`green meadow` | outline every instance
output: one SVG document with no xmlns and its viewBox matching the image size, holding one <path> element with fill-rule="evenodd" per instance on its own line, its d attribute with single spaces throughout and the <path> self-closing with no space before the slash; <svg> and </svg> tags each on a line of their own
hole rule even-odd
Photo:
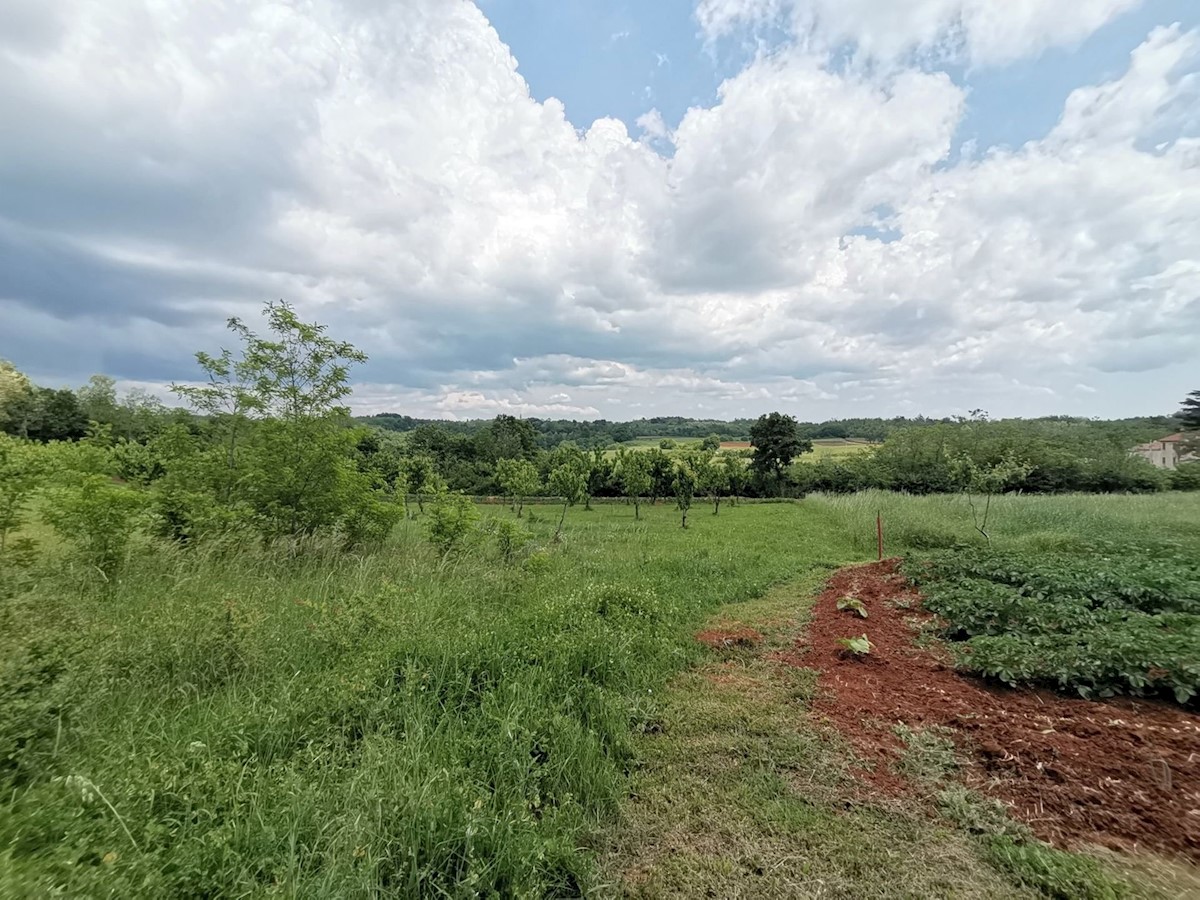
<svg viewBox="0 0 1200 900">
<path fill-rule="evenodd" d="M 1025 880 L 991 864 L 953 823 L 927 821 L 909 810 L 844 803 L 837 740 L 796 724 L 812 682 L 784 684 L 764 676 L 760 710 L 702 694 L 698 674 L 711 658 L 692 636 L 716 612 L 756 614 L 787 643 L 801 626 L 808 600 L 825 575 L 841 565 L 874 557 L 874 514 L 883 514 L 891 551 L 974 537 L 963 499 L 868 494 L 785 503 L 694 508 L 686 531 L 671 504 L 645 506 L 640 521 L 621 503 L 569 509 L 561 542 L 553 542 L 558 510 L 548 505 L 527 508 L 528 541 L 503 555 L 491 534 L 513 511 L 490 505 L 464 548 L 443 557 L 424 538 L 422 518 L 405 519 L 377 551 L 346 554 L 320 540 L 181 548 L 139 537 L 109 576 L 78 562 L 64 547 L 48 545 L 26 586 L 0 606 L 0 896 L 220 897 L 561 896 L 671 893 L 672 865 L 635 874 L 647 840 L 672 817 L 731 817 L 765 860 L 805 833 L 819 844 L 813 870 L 857 896 L 890 896 L 881 869 L 891 865 L 915 895 L 955 882 L 964 896 L 1037 896 Z M 1029 546 L 1156 532 L 1169 541 L 1200 543 L 1194 501 L 1183 496 L 999 498 L 994 541 Z M 812 769 L 807 789 L 781 780 L 772 755 Z M 699 891 L 730 883 L 728 871 L 699 872 L 684 882 Z M 730 745 L 758 759 L 750 768 L 728 769 Z M 686 765 L 700 740 L 712 771 Z"/>
</svg>

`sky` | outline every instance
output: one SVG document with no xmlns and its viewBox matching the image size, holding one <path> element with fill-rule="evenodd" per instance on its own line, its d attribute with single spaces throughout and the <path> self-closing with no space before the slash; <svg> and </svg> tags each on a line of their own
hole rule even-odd
<svg viewBox="0 0 1200 900">
<path fill-rule="evenodd" d="M 168 397 L 166 385 L 200 378 L 193 353 L 232 345 L 228 316 L 255 324 L 266 301 L 283 299 L 371 356 L 354 374 L 353 410 L 458 419 L 510 414 L 547 418 L 750 417 L 778 409 L 806 420 L 875 415 L 951 415 L 982 407 L 995 416 L 1062 414 L 1111 417 L 1172 412 L 1200 382 L 1200 4 L 1192 0 L 485 0 L 54 0 L 0 0 L 0 352 L 39 383 L 79 385 L 97 371 Z"/>
</svg>

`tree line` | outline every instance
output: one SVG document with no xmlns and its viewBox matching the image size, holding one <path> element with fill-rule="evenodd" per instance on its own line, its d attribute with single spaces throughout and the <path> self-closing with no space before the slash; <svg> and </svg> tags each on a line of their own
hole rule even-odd
<svg viewBox="0 0 1200 900">
<path fill-rule="evenodd" d="M 723 433 L 712 420 L 647 419 L 637 428 L 706 433 L 702 439 L 646 449 L 562 440 L 547 448 L 548 422 L 501 415 L 484 424 L 419 422 L 405 431 L 374 427 L 353 419 L 346 407 L 352 367 L 366 359 L 354 346 L 331 338 L 322 325 L 302 322 L 287 303 L 271 303 L 263 310 L 268 332 L 262 336 L 237 318 L 228 321 L 238 349 L 196 354 L 201 378 L 172 388 L 185 407 L 172 408 L 137 390 L 118 398 L 113 379 L 98 375 L 77 391 L 37 386 L 8 363 L 0 366 L 0 551 L 7 550 L 35 491 L 48 491 L 45 518 L 64 538 L 78 542 L 101 570 L 120 555 L 124 541 L 137 529 L 183 544 L 216 538 L 278 540 L 322 533 L 336 535 L 347 547 L 380 541 L 401 516 L 426 513 L 430 540 L 450 552 L 478 515 L 468 495 L 504 495 L 520 518 L 528 497 L 560 499 L 559 534 L 569 506 L 599 497 L 626 498 L 639 518 L 644 504 L 672 503 L 684 528 L 695 502 L 711 503 L 713 513 L 741 498 L 799 497 L 818 491 L 837 493 L 877 488 L 915 493 L 1133 492 L 1200 488 L 1200 463 L 1187 463 L 1168 474 L 1129 453 L 1132 444 L 1177 428 L 1200 434 L 1200 391 L 1189 395 L 1177 419 L 1104 422 L 1067 418 L 992 421 L 982 411 L 957 419 L 890 424 L 880 444 L 861 453 L 813 460 L 812 429 L 779 412 L 729 423 Z M 721 438 L 732 433 L 749 437 L 750 449 L 721 450 Z M 519 536 L 505 525 L 495 536 L 501 546 Z M 864 433 L 866 420 L 847 420 L 846 432 Z"/>
</svg>

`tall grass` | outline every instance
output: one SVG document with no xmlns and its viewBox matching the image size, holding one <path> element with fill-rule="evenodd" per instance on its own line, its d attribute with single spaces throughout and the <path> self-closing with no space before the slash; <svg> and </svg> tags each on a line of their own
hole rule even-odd
<svg viewBox="0 0 1200 900">
<path fill-rule="evenodd" d="M 1184 492 L 1152 495 L 1003 495 L 992 498 L 987 530 L 994 546 L 1035 550 L 1066 550 L 1106 544 L 1189 549 L 1200 553 L 1200 499 Z M 983 514 L 984 498 L 955 495 L 912 496 L 883 491 L 868 491 L 850 495 L 817 495 L 806 501 L 824 510 L 846 531 L 857 552 L 874 553 L 876 546 L 876 514 L 883 518 L 886 553 L 934 549 L 985 542 L 974 524 Z"/>
<path fill-rule="evenodd" d="M 641 523 L 619 505 L 570 511 L 564 545 L 550 546 L 553 519 L 540 509 L 531 515 L 536 544 L 521 563 L 506 564 L 485 544 L 443 561 L 421 538 L 419 522 L 405 522 L 383 551 L 347 557 L 324 547 L 175 549 L 155 544 L 142 547 L 110 582 L 52 551 L 31 590 L 0 608 L 0 895 L 171 897 L 271 894 L 307 897 L 399 895 L 577 896 L 594 878 L 589 840 L 621 799 L 635 732 L 655 720 L 657 695 L 668 676 L 695 658 L 691 632 L 718 603 L 757 596 L 773 583 L 854 558 L 854 552 L 827 512 L 818 506 L 754 505 L 694 517 L 686 533 L 669 507 L 645 509 Z M 512 516 L 494 507 L 484 516 Z"/>
</svg>

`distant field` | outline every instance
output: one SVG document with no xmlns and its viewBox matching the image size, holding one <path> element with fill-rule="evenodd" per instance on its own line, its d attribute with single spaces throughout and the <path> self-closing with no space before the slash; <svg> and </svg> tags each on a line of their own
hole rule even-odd
<svg viewBox="0 0 1200 900">
<path fill-rule="evenodd" d="M 834 456 L 840 456 L 862 452 L 876 445 L 866 441 L 831 438 L 813 440 L 813 453 L 804 455 L 800 458 L 810 460 Z M 662 440 L 667 439 L 674 441 L 677 448 L 685 448 L 699 446 L 701 438 L 666 438 L 658 436 L 645 436 L 625 442 L 615 446 L 630 449 L 649 449 L 658 448 Z M 752 444 L 748 441 L 723 441 L 720 445 L 721 450 L 750 450 Z M 615 453 L 615 449 L 609 449 L 609 453 Z"/>
</svg>

